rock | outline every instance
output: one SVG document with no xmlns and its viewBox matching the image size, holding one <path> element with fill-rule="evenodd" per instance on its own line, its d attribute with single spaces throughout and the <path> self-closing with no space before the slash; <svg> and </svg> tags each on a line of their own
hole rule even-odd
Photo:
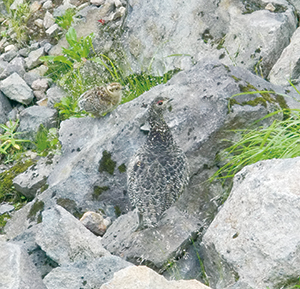
<svg viewBox="0 0 300 289">
<path fill-rule="evenodd" d="M 16 101 L 21 103 L 27 105 L 32 101 L 34 96 L 32 91 L 31 89 L 21 77 L 15 72 L 8 77 L 0 82 L 0 90 L 9 98 Z"/>
<path fill-rule="evenodd" d="M 99 6 L 103 5 L 105 2 L 105 0 L 90 0 L 90 2 L 92 5 Z"/>
<path fill-rule="evenodd" d="M 32 86 L 32 84 L 34 81 L 39 79 L 40 78 L 39 74 L 32 72 L 26 72 L 23 77 L 23 78 L 30 87 Z"/>
<path fill-rule="evenodd" d="M 164 271 L 167 264 L 171 260 L 175 259 L 182 254 L 189 243 L 193 235 L 197 233 L 200 229 L 202 224 L 193 218 L 184 216 L 184 214 L 174 207 L 172 207 L 166 211 L 156 228 L 146 229 L 136 232 L 135 231 L 138 226 L 138 218 L 136 212 L 131 212 L 125 215 L 120 216 L 108 229 L 102 240 L 104 247 L 114 255 L 121 256 L 131 262 L 137 264 L 144 263 L 155 269 L 164 268 L 160 271 Z"/>
<path fill-rule="evenodd" d="M 26 57 L 28 57 L 30 51 L 28 47 L 24 47 L 26 48 L 22 48 L 18 51 L 19 55 L 25 58 Z"/>
<path fill-rule="evenodd" d="M 0 92 L 0 124 L 5 124 L 8 120 L 8 115 L 12 108 L 6 96 L 5 97 L 1 91 Z"/>
<path fill-rule="evenodd" d="M 28 57 L 26 58 L 25 59 L 26 65 L 29 70 L 32 69 L 42 63 L 42 61 L 40 61 L 40 57 L 44 55 L 44 48 L 42 47 L 40 48 L 35 50 L 29 53 Z"/>
<path fill-rule="evenodd" d="M 0 60 L 6 61 L 9 62 L 14 58 L 17 56 L 17 51 L 15 50 L 11 50 L 7 52 L 0 55 Z"/>
<path fill-rule="evenodd" d="M 52 14 L 47 11 L 46 11 L 43 22 L 43 24 L 46 30 L 47 29 L 51 27 L 51 26 L 55 24 L 55 19 Z"/>
<path fill-rule="evenodd" d="M 43 47 L 44 47 L 45 53 L 47 53 L 48 55 L 48 53 L 51 49 L 52 48 L 52 44 L 51 44 L 47 42 L 48 43 L 45 43 Z"/>
<path fill-rule="evenodd" d="M 111 224 L 111 221 L 108 219 L 104 219 L 104 217 L 100 214 L 95 212 L 89 211 L 85 213 L 84 214 L 80 220 L 81 223 L 88 229 L 93 233 L 98 236 L 103 236 L 106 231 L 107 227 Z"/>
<path fill-rule="evenodd" d="M 34 95 L 38 101 L 43 100 L 41 99 L 45 99 L 46 95 L 44 91 L 33 91 Z"/>
<path fill-rule="evenodd" d="M 15 72 L 20 76 L 23 77 L 25 73 L 25 62 L 23 58 L 21 57 L 16 57 L 9 63 L 0 75 L 0 78 L 1 80 L 6 78 L 10 75 Z"/>
<path fill-rule="evenodd" d="M 32 13 L 36 13 L 42 6 L 38 1 L 34 1 L 30 6 L 30 12 Z"/>
<path fill-rule="evenodd" d="M 118 288 L 127 289 L 153 288 L 158 289 L 209 289 L 211 288 L 195 280 L 190 280 L 168 281 L 162 276 L 161 276 L 149 268 L 145 266 L 131 266 L 133 267 L 128 267 L 119 271 L 114 274 L 114 278 L 109 282 L 101 286 L 100 289 L 120 289 Z"/>
<path fill-rule="evenodd" d="M 11 4 L 10 8 L 11 10 L 15 10 L 19 7 L 18 6 L 24 3 L 24 0 L 16 0 Z"/>
<path fill-rule="evenodd" d="M 13 180 L 13 184 L 16 190 L 25 196 L 29 199 L 33 199 L 38 189 L 39 189 L 45 185 L 47 178 L 54 167 L 57 163 L 60 156 L 56 155 L 51 158 L 48 157 L 40 159 L 37 163 L 30 167 L 24 172 L 16 176 Z"/>
<path fill-rule="evenodd" d="M 45 65 L 41 65 L 37 67 L 36 68 L 29 71 L 29 73 L 32 73 L 36 74 L 41 77 L 42 76 L 44 76 L 48 69 L 49 68 Z"/>
<path fill-rule="evenodd" d="M 203 250 L 205 270 L 210 280 L 210 285 L 214 288 L 232 288 L 236 289 L 249 288 L 257 289 L 274 288 L 280 288 L 285 284 L 290 284 L 290 280 L 297 280 L 299 275 L 300 257 L 298 253 L 300 245 L 299 233 L 300 225 L 298 221 L 300 217 L 299 191 L 300 181 L 298 177 L 300 172 L 300 157 L 292 159 L 270 160 L 262 161 L 244 168 L 235 176 L 232 190 L 229 197 L 203 236 L 202 250 Z"/>
<path fill-rule="evenodd" d="M 50 36 L 51 37 L 55 35 L 56 33 L 60 31 L 60 28 L 59 27 L 56 23 L 51 26 L 45 31 L 46 35 Z"/>
<path fill-rule="evenodd" d="M 45 22 L 41 19 L 36 19 L 35 18 L 34 23 L 38 28 L 43 28 L 44 24 L 42 23 Z"/>
<path fill-rule="evenodd" d="M 52 86 L 54 87 L 49 88 L 46 93 L 47 94 L 48 102 L 48 107 L 53 108 L 55 104 L 56 103 L 60 102 L 62 98 L 67 96 L 66 92 L 61 88 L 57 86 Z"/>
<path fill-rule="evenodd" d="M 8 289 L 24 288 L 39 289 L 47 289 L 38 273 L 34 265 L 30 259 L 27 253 L 19 246 L 14 244 L 6 243 L 0 243 L 0 273 L 1 287 Z"/>
<path fill-rule="evenodd" d="M 0 215 L 11 212 L 12 211 L 16 208 L 15 207 L 11 205 L 4 203 L 5 204 L 1 204 L 0 207 Z"/>
<path fill-rule="evenodd" d="M 31 86 L 33 90 L 37 90 L 45 92 L 48 88 L 49 84 L 49 80 L 45 78 L 41 78 L 43 79 L 38 79 L 34 81 L 33 82 Z"/>
<path fill-rule="evenodd" d="M 7 46 L 6 46 L 4 50 L 6 52 L 13 50 L 17 50 L 16 46 L 12 44 L 11 44 Z"/>
<path fill-rule="evenodd" d="M 22 132 L 22 137 L 26 139 L 31 139 L 29 140 L 35 141 L 35 137 L 37 133 L 40 126 L 41 125 L 48 129 L 56 126 L 56 122 L 57 110 L 46 107 L 35 106 L 31 106 L 23 110 L 20 115 L 20 124 L 17 130 L 18 132 Z"/>
<path fill-rule="evenodd" d="M 300 79 L 300 64 L 299 66 L 300 61 L 297 52 L 300 48 L 299 40 L 300 38 L 300 27 L 294 33 L 291 39 L 290 43 L 283 51 L 280 57 L 272 68 L 269 75 L 270 82 L 275 84 L 284 86 L 288 86 L 289 84 L 288 80 L 292 80 L 294 82 L 299 83 Z"/>
<path fill-rule="evenodd" d="M 72 264 L 64 265 L 52 270 L 43 280 L 47 288 L 56 289 L 70 289 L 86 287 L 87 288 L 99 288 L 103 283 L 107 282 L 113 278 L 113 274 L 118 271 L 122 269 L 133 265 L 115 256 L 105 256 L 100 258 L 96 258 L 93 260 L 76 262 Z"/>
<path fill-rule="evenodd" d="M 50 0 L 46 0 L 48 1 L 45 1 L 42 7 L 43 9 L 47 10 L 53 8 L 53 2 Z"/>
<path fill-rule="evenodd" d="M 45 251 L 48 256 L 60 265 L 81 261 L 87 261 L 104 256 L 111 255 L 102 247 L 101 240 L 87 229 L 73 216 L 63 208 L 60 206 L 55 206 L 53 209 L 45 210 L 42 214 L 42 229 L 37 233 L 36 240 L 37 244 Z"/>
</svg>

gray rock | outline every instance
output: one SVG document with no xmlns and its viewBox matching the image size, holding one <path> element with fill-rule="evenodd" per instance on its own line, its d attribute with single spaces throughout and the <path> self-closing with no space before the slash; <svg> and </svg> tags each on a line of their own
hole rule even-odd
<svg viewBox="0 0 300 289">
<path fill-rule="evenodd" d="M 11 50 L 9 51 L 4 53 L 0 55 L 0 60 L 6 61 L 9 62 L 18 55 L 17 51 L 15 50 Z"/>
<path fill-rule="evenodd" d="M 12 211 L 15 209 L 14 206 L 7 204 L 1 204 L 0 207 L 0 215 L 11 212 Z"/>
<path fill-rule="evenodd" d="M 102 214 L 90 211 L 86 212 L 85 212 L 83 216 L 80 218 L 80 222 L 88 229 L 93 233 L 98 236 L 103 236 L 106 231 L 108 226 L 111 224 L 111 220 L 109 218 L 105 219 L 104 218 Z"/>
<path fill-rule="evenodd" d="M 40 64 L 42 64 L 42 61 L 40 61 L 40 57 L 44 55 L 44 48 L 42 47 L 30 52 L 27 58 L 25 58 L 26 66 L 28 70 L 32 69 L 39 65 Z"/>
<path fill-rule="evenodd" d="M 23 77 L 25 73 L 25 62 L 23 58 L 21 57 L 16 57 L 8 64 L 2 73 L 0 73 L 0 78 L 1 80 L 6 78 L 10 75 L 15 72 L 18 73 L 19 76 Z"/>
<path fill-rule="evenodd" d="M 23 110 L 20 114 L 20 124 L 17 130 L 18 132 L 22 132 L 22 137 L 34 141 L 37 133 L 40 126 L 41 125 L 48 129 L 56 126 L 56 121 L 57 111 L 53 109 L 47 107 L 37 106 L 32 106 Z"/>
<path fill-rule="evenodd" d="M 9 63 L 5 61 L 1 60 L 0 61 L 0 74 L 2 74 L 4 70 L 5 70 Z"/>
<path fill-rule="evenodd" d="M 300 47 L 299 41 L 300 37 L 300 29 L 298 28 L 294 33 L 291 39 L 290 43 L 283 51 L 280 57 L 271 70 L 269 76 L 270 82 L 275 84 L 284 86 L 288 86 L 289 84 L 288 80 L 291 80 L 295 83 L 299 83 L 300 79 L 300 60 L 299 56 L 297 52 L 299 51 Z"/>
<path fill-rule="evenodd" d="M 33 199 L 35 197 L 37 190 L 44 186 L 46 184 L 47 178 L 57 163 L 60 156 L 56 155 L 51 158 L 48 157 L 40 159 L 38 162 L 30 167 L 24 172 L 16 176 L 13 180 L 13 184 L 16 190 L 25 196 L 29 199 Z"/>
<path fill-rule="evenodd" d="M 75 262 L 75 263 L 62 266 L 52 270 L 43 280 L 47 288 L 56 289 L 62 289 L 87 288 L 99 288 L 103 283 L 107 282 L 113 278 L 114 273 L 122 269 L 133 265 L 115 256 L 105 256 L 100 258 L 95 258 L 95 260 Z"/>
<path fill-rule="evenodd" d="M 168 281 L 162 276 L 145 266 L 131 266 L 133 267 L 128 267 L 119 271 L 114 274 L 114 278 L 109 282 L 101 286 L 100 289 L 120 289 L 118 288 L 127 289 L 153 288 L 158 289 L 211 289 L 211 288 L 195 280 L 188 280 Z"/>
<path fill-rule="evenodd" d="M 138 226 L 138 218 L 136 212 L 131 212 L 118 218 L 108 229 L 102 240 L 104 247 L 114 255 L 118 255 L 126 258 L 127 260 L 136 264 L 145 263 L 154 269 L 163 268 L 161 271 L 165 270 L 165 265 L 172 260 L 180 256 L 190 242 L 190 238 L 200 230 L 202 224 L 195 219 L 190 217 L 184 216 L 184 214 L 174 207 L 167 210 L 162 218 L 159 222 L 156 228 L 147 229 L 136 232 L 135 231 Z"/>
<path fill-rule="evenodd" d="M 50 28 L 54 23 L 55 25 L 55 19 L 51 13 L 47 11 L 46 11 L 43 22 L 43 24 L 45 28 L 46 29 Z"/>
<path fill-rule="evenodd" d="M 78 220 L 63 208 L 60 206 L 55 206 L 53 209 L 45 210 L 42 214 L 42 227 L 38 232 L 36 238 L 36 242 L 49 257 L 60 265 L 80 261 L 87 261 L 104 256 L 111 255 L 102 247 L 101 239 L 97 237 L 82 225 L 79 220 Z"/>
<path fill-rule="evenodd" d="M 299 191 L 300 181 L 298 177 L 300 172 L 300 157 L 292 159 L 262 161 L 246 167 L 235 176 L 233 188 L 229 197 L 209 227 L 203 238 L 202 248 L 204 256 L 204 265 L 213 288 L 233 288 L 237 289 L 248 288 L 258 289 L 273 288 L 279 288 L 293 280 L 297 280 L 299 275 L 300 257 L 298 253 L 300 245 L 299 233 L 300 225 L 298 221 L 300 217 Z"/>
<path fill-rule="evenodd" d="M 53 108 L 55 104 L 56 103 L 60 102 L 62 98 L 67 96 L 66 92 L 61 88 L 57 86 L 52 86 L 54 87 L 49 88 L 46 93 L 47 95 L 48 101 L 47 106 L 51 108 Z"/>
<path fill-rule="evenodd" d="M 45 1 L 45 2 L 42 7 L 43 7 L 43 9 L 47 10 L 53 8 L 53 4 L 51 0 L 49 0 Z"/>
<path fill-rule="evenodd" d="M 45 32 L 47 36 L 51 36 L 49 37 L 53 36 L 60 31 L 60 28 L 59 27 L 56 23 L 54 24 L 48 28 Z"/>
<path fill-rule="evenodd" d="M 33 90 L 43 91 L 44 92 L 48 89 L 49 83 L 49 79 L 43 78 L 42 79 L 38 79 L 34 81 L 33 82 L 31 86 Z"/>
<path fill-rule="evenodd" d="M 30 52 L 29 48 L 27 47 L 23 48 L 21 48 L 18 52 L 20 56 L 24 57 L 28 57 L 28 56 Z"/>
<path fill-rule="evenodd" d="M 1 91 L 0 92 L 0 124 L 5 124 L 8 119 L 8 115 L 9 113 L 12 109 L 11 105 L 10 105 L 9 101 L 6 96 L 5 97 Z"/>
<path fill-rule="evenodd" d="M 32 72 L 26 72 L 23 77 L 23 78 L 27 84 L 31 87 L 32 83 L 36 80 L 40 79 L 40 75 L 36 73 Z"/>
<path fill-rule="evenodd" d="M 30 104 L 34 97 L 33 93 L 31 89 L 21 77 L 15 72 L 8 77 L 0 82 L 0 90 L 9 98 L 16 101 L 26 105 Z"/>
<path fill-rule="evenodd" d="M 27 253 L 19 246 L 14 244 L 6 243 L 0 243 L 0 287 L 7 289 L 14 289 L 18 288 L 23 289 L 29 288 L 34 289 L 47 289 L 37 271 L 34 265 L 30 259 Z"/>
</svg>

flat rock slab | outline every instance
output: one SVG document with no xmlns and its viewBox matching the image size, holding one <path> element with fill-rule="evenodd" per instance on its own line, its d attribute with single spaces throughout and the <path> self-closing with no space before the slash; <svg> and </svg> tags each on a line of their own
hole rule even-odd
<svg viewBox="0 0 300 289">
<path fill-rule="evenodd" d="M 111 254 L 103 248 L 100 238 L 96 236 L 87 229 L 85 228 L 83 224 L 63 208 L 58 205 L 51 209 L 45 210 L 42 214 L 42 226 L 36 237 L 36 242 L 46 253 L 49 257 L 60 265 L 83 260 L 88 260 Z"/>
<path fill-rule="evenodd" d="M 19 246 L 14 244 L 8 243 L 0 242 L 0 288 L 11 289 L 47 289 L 37 271 L 34 265 L 30 259 L 26 251 Z"/>
<path fill-rule="evenodd" d="M 134 265 L 116 256 L 104 256 L 106 257 L 97 258 L 94 260 L 75 262 L 75 263 L 59 267 L 52 270 L 43 280 L 48 289 L 63 289 L 86 288 L 100 288 L 101 285 L 107 282 L 113 278 L 113 274 L 118 271 L 129 266 Z"/>
<path fill-rule="evenodd" d="M 256 289 L 279 288 L 293 280 L 297 280 L 299 275 L 300 261 L 299 249 L 300 245 L 300 189 L 300 157 L 292 159 L 270 160 L 260 162 L 246 167 L 235 176 L 233 188 L 229 197 L 209 227 L 203 238 L 202 248 L 206 272 L 210 278 L 210 283 L 213 288 L 230 288 L 238 289 L 251 288 Z"/>
<path fill-rule="evenodd" d="M 109 282 L 101 286 L 100 289 L 120 289 L 118 288 L 127 289 L 164 289 L 209 289 L 211 288 L 195 280 L 181 280 L 177 281 L 173 280 L 172 281 L 168 281 L 162 276 L 158 274 L 149 268 L 145 266 L 133 266 L 121 270 L 114 274 L 114 278 Z"/>
<path fill-rule="evenodd" d="M 131 212 L 118 218 L 108 229 L 102 240 L 103 246 L 114 255 L 118 255 L 136 264 L 145 264 L 156 269 L 163 268 L 171 260 L 176 257 L 181 255 L 186 246 L 190 243 L 194 233 L 200 230 L 201 225 L 200 222 L 193 218 L 187 217 L 175 207 L 172 207 L 166 211 L 163 217 L 155 228 L 150 228 L 139 231 L 135 231 L 138 225 L 138 218 L 136 212 Z"/>
</svg>

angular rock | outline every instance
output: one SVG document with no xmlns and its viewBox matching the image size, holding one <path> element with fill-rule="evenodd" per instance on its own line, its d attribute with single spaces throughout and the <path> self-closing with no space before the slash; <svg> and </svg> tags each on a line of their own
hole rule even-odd
<svg viewBox="0 0 300 289">
<path fill-rule="evenodd" d="M 300 79 L 300 58 L 298 54 L 300 47 L 299 41 L 300 39 L 300 27 L 294 33 L 291 39 L 290 43 L 283 51 L 280 57 L 272 68 L 270 72 L 269 77 L 270 82 L 275 84 L 284 86 L 288 86 L 289 84 L 288 80 L 292 80 L 295 83 L 299 83 Z"/>
<path fill-rule="evenodd" d="M 0 243 L 0 287 L 7 289 L 25 288 L 36 289 L 47 289 L 37 271 L 34 265 L 30 259 L 27 253 L 19 246 L 14 244 L 6 243 Z"/>
<path fill-rule="evenodd" d="M 66 93 L 63 89 L 57 86 L 52 86 L 54 87 L 49 88 L 46 93 L 47 94 L 48 102 L 48 107 L 53 108 L 55 104 L 56 103 L 60 102 L 63 97 L 66 97 L 67 94 Z"/>
<path fill-rule="evenodd" d="M 0 55 L 0 60 L 1 60 L 9 62 L 14 58 L 16 57 L 18 53 L 17 52 L 16 50 L 11 50 L 7 52 Z"/>
<path fill-rule="evenodd" d="M 40 126 L 41 125 L 48 129 L 56 126 L 56 118 L 57 112 L 55 109 L 51 109 L 47 107 L 36 106 L 32 106 L 23 110 L 20 114 L 20 124 L 17 130 L 18 132 L 22 132 L 22 137 L 34 141 L 37 133 Z"/>
<path fill-rule="evenodd" d="M 9 101 L 6 96 L 5 97 L 1 91 L 0 92 L 0 124 L 5 124 L 8 120 L 8 116 L 9 112 L 12 110 L 11 103 L 10 105 Z"/>
<path fill-rule="evenodd" d="M 120 216 L 108 229 L 102 240 L 103 246 L 114 255 L 119 255 L 136 264 L 145 263 L 152 268 L 165 270 L 164 266 L 174 258 L 180 256 L 190 242 L 192 237 L 200 230 L 202 223 L 191 217 L 187 217 L 175 207 L 172 207 L 165 212 L 163 217 L 159 222 L 156 228 L 147 229 L 136 232 L 135 231 L 138 226 L 138 218 L 136 212 L 129 212 L 128 214 Z"/>
<path fill-rule="evenodd" d="M 11 205 L 7 204 L 3 203 L 5 204 L 1 204 L 0 207 L 0 215 L 11 212 L 12 211 L 16 208 L 15 207 Z"/>
<path fill-rule="evenodd" d="M 111 255 L 102 246 L 101 239 L 97 237 L 87 229 L 73 216 L 63 208 L 60 206 L 55 206 L 53 209 L 45 210 L 42 214 L 42 229 L 37 233 L 36 242 L 49 257 L 60 265 L 84 260 L 86 261 L 104 256 Z"/>
<path fill-rule="evenodd" d="M 159 289 L 209 289 L 211 288 L 195 280 L 190 280 L 168 281 L 162 276 L 145 266 L 133 266 L 121 270 L 115 273 L 113 279 L 109 282 L 101 286 L 100 289 L 120 289 L 118 288 L 127 289 L 138 289 L 143 288 L 148 289 L 152 288 Z"/>
<path fill-rule="evenodd" d="M 25 59 L 26 66 L 29 70 L 34 68 L 43 62 L 41 60 L 40 62 L 40 57 L 44 55 L 44 49 L 45 48 L 41 47 L 29 53 L 28 57 L 26 58 Z"/>
<path fill-rule="evenodd" d="M 48 28 L 45 32 L 47 36 L 51 36 L 50 37 L 55 35 L 60 29 L 58 25 L 56 23 L 54 24 Z"/>
<path fill-rule="evenodd" d="M 43 24 L 46 30 L 47 29 L 51 27 L 51 26 L 55 24 L 55 19 L 52 14 L 47 11 L 46 11 L 43 22 Z"/>
<path fill-rule="evenodd" d="M 30 167 L 24 172 L 16 176 L 13 180 L 13 184 L 16 190 L 25 196 L 29 199 L 33 199 L 35 197 L 37 190 L 45 185 L 48 177 L 51 172 L 54 168 L 57 163 L 60 156 L 56 155 L 51 158 L 46 157 L 39 160 L 37 163 Z"/>
<path fill-rule="evenodd" d="M 21 77 L 15 72 L 8 77 L 0 82 L 0 90 L 9 98 L 16 101 L 26 105 L 30 104 L 34 97 L 33 93 L 31 89 Z"/>
<path fill-rule="evenodd" d="M 64 265 L 52 270 L 43 280 L 47 288 L 56 289 L 60 289 L 89 288 L 100 288 L 101 285 L 109 281 L 113 278 L 113 274 L 118 271 L 122 269 L 127 267 L 132 266 L 132 264 L 121 259 L 121 258 L 114 256 L 105 256 L 100 258 L 96 258 L 93 260 L 76 262 L 71 264 Z"/>
<path fill-rule="evenodd" d="M 26 72 L 23 77 L 23 78 L 30 87 L 31 87 L 31 86 L 34 81 L 39 79 L 40 77 L 40 75 L 31 71 L 30 72 Z"/>
<path fill-rule="evenodd" d="M 33 90 L 41 91 L 45 92 L 48 88 L 49 84 L 49 79 L 43 78 L 42 79 L 38 79 L 34 81 L 33 82 L 31 86 Z"/>
<path fill-rule="evenodd" d="M 23 77 L 25 73 L 25 62 L 23 58 L 21 57 L 16 57 L 9 63 L 0 75 L 0 78 L 1 80 L 6 78 L 10 75 L 15 72 L 18 73 L 19 76 Z"/>
<path fill-rule="evenodd" d="M 47 0 L 43 5 L 43 7 L 42 5 L 43 9 L 47 10 L 53 8 L 53 2 L 51 0 Z"/>
<path fill-rule="evenodd" d="M 93 233 L 98 236 L 103 236 L 107 229 L 107 228 L 111 223 L 110 219 L 104 219 L 104 217 L 99 213 L 89 211 L 85 213 L 84 214 L 80 220 L 81 223 L 88 229 Z"/>
<path fill-rule="evenodd" d="M 292 159 L 270 160 L 262 161 L 244 168 L 235 176 L 232 190 L 229 197 L 205 233 L 202 241 L 203 259 L 206 272 L 209 277 L 211 286 L 216 289 L 223 288 L 230 288 L 239 289 L 250 288 L 254 289 L 279 288 L 293 280 L 297 280 L 299 275 L 300 259 L 299 251 L 300 245 L 299 231 L 300 225 L 298 221 L 300 217 L 299 190 L 300 182 L 299 178 L 300 168 L 300 157 Z"/>
</svg>

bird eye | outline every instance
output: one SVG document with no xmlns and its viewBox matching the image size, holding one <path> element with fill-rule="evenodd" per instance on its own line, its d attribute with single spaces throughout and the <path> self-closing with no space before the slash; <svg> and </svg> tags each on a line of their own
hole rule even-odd
<svg viewBox="0 0 300 289">
<path fill-rule="evenodd" d="M 162 105 L 163 104 L 163 100 L 159 100 L 157 103 L 158 105 Z"/>
</svg>

